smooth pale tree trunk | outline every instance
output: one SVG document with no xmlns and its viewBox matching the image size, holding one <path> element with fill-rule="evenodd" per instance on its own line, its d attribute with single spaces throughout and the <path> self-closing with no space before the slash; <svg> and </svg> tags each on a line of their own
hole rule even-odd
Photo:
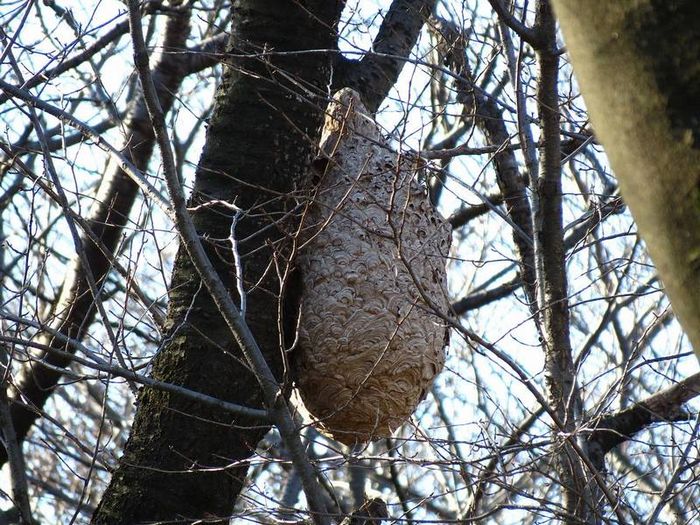
<svg viewBox="0 0 700 525">
<path fill-rule="evenodd" d="M 700 357 L 700 3 L 696 0 L 552 0 L 596 134 L 605 148 L 621 187 L 622 194 L 630 209 L 667 290 L 674 310 Z"/>
</svg>

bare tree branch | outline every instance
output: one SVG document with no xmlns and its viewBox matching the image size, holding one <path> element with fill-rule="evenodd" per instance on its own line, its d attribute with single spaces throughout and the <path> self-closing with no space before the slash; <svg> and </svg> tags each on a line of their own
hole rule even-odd
<svg viewBox="0 0 700 525">
<path fill-rule="evenodd" d="M 57 331 L 54 335 L 67 345 L 74 352 L 68 352 L 30 341 L 0 335 L 0 341 L 39 349 L 47 353 L 65 359 L 69 358 L 73 361 L 88 368 L 93 369 L 132 381 L 161 391 L 173 393 L 210 406 L 218 408 L 230 413 L 255 418 L 263 422 L 269 418 L 268 411 L 243 406 L 225 401 L 176 385 L 153 379 L 124 368 L 112 365 L 101 359 L 79 342 L 62 336 Z M 20 401 L 15 402 L 24 404 L 25 410 L 40 412 L 40 408 Z M 88 360 L 74 355 L 76 348 L 92 358 Z M 62 370 L 62 367 L 54 366 L 47 363 L 46 367 L 57 372 Z M 75 378 L 80 378 L 80 375 L 66 370 L 65 375 Z M 9 319 L 13 319 L 11 315 L 3 313 Z"/>
<path fill-rule="evenodd" d="M 542 35 L 535 29 L 529 27 L 520 21 L 516 19 L 514 15 L 505 8 L 501 0 L 489 0 L 490 4 L 501 20 L 523 40 L 531 45 L 535 48 L 538 48 L 544 45 Z"/>
<path fill-rule="evenodd" d="M 501 193 L 486 196 L 490 204 L 481 204 L 473 206 L 464 206 L 452 214 L 448 219 L 453 229 L 455 229 L 463 226 L 472 220 L 491 211 L 493 207 L 501 204 L 505 201 Z"/>
<path fill-rule="evenodd" d="M 78 254 L 62 286 L 54 311 L 58 314 L 51 329 L 79 341 L 88 330 L 97 311 L 95 299 L 88 282 L 90 274 L 96 283 L 102 283 L 113 267 L 112 256 L 121 240 L 122 230 L 127 223 L 131 208 L 138 194 L 139 185 L 124 169 L 121 162 L 115 163 L 105 176 L 87 221 L 90 233 L 84 233 L 81 242 L 84 253 Z M 185 75 L 184 62 L 178 54 L 185 44 L 189 31 L 189 10 L 183 10 L 172 16 L 166 25 L 163 45 L 164 51 L 154 70 L 154 80 L 158 88 L 158 95 L 166 112 L 172 107 L 178 87 Z M 129 135 L 124 157 L 139 172 L 145 169 L 153 152 L 154 136 L 143 101 L 139 96 L 126 124 Z M 24 371 L 17 385 L 17 398 L 21 397 L 33 407 L 42 408 L 61 376 L 55 369 L 43 368 L 40 363 L 31 363 Z M 19 440 L 23 440 L 39 413 L 35 410 L 25 410 L 24 403 L 12 406 L 12 415 Z M 42 358 L 53 366 L 66 367 L 70 361 L 53 354 L 45 354 Z M 50 334 L 43 343 L 50 346 L 60 343 Z M 0 465 L 5 460 L 0 448 Z M 93 236 L 98 242 L 92 241 Z"/>
<path fill-rule="evenodd" d="M 23 84 L 23 89 L 29 90 L 44 83 L 48 82 L 66 72 L 77 67 L 90 59 L 109 45 L 116 42 L 124 35 L 128 32 L 128 22 L 124 21 L 117 24 L 109 31 L 103 35 L 88 47 L 70 58 L 63 60 L 59 65 L 37 74 L 27 79 Z M 12 96 L 10 93 L 0 94 L 0 104 L 7 102 Z"/>
<path fill-rule="evenodd" d="M 627 441 L 643 430 L 656 423 L 664 423 L 682 421 L 687 421 L 694 417 L 683 409 L 683 405 L 700 394 L 700 373 L 696 373 L 680 382 L 645 399 L 622 411 L 611 414 L 604 415 L 592 422 L 593 432 L 586 438 L 591 459 L 598 470 L 605 470 L 604 458 L 606 454 L 614 448 Z"/>
<path fill-rule="evenodd" d="M 439 46 L 443 47 L 442 54 L 461 80 L 457 82 L 457 88 L 463 101 L 471 101 L 474 107 L 474 117 L 478 126 L 482 129 L 489 142 L 500 145 L 493 157 L 498 185 L 509 217 L 517 227 L 513 229 L 513 239 L 519 255 L 518 263 L 522 280 L 525 284 L 525 290 L 532 312 L 536 311 L 535 270 L 532 237 L 533 239 L 530 204 L 526 191 L 525 179 L 521 176 L 514 152 L 507 147 L 510 143 L 510 135 L 507 130 L 501 110 L 493 98 L 485 96 L 473 88 L 475 81 L 468 63 L 466 43 L 460 30 L 447 21 L 436 19 L 434 30 L 441 40 Z"/>
<path fill-rule="evenodd" d="M 408 55 L 415 45 L 424 22 L 430 16 L 436 4 L 436 0 L 393 0 L 373 43 L 372 52 L 366 53 L 360 61 L 346 59 L 339 55 L 333 82 L 334 91 L 343 87 L 349 87 L 360 93 L 367 108 L 372 112 L 376 112 L 380 105 L 396 82 Z"/>
<path fill-rule="evenodd" d="M 7 367 L 9 360 L 9 355 L 4 344 L 0 344 L 0 358 L 2 374 L 2 382 L 0 382 L 0 440 L 6 451 L 9 462 L 9 472 L 12 491 L 12 498 L 19 515 L 19 522 L 23 525 L 31 525 L 32 519 L 24 457 L 21 450 L 21 443 L 17 438 L 8 403 L 6 385 L 9 375 L 9 371 Z"/>
</svg>

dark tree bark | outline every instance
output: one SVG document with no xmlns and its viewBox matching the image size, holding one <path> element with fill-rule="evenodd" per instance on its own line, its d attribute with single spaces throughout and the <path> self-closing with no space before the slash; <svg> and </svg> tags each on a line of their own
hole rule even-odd
<svg viewBox="0 0 700 525">
<path fill-rule="evenodd" d="M 531 179 L 534 245 L 540 323 L 545 362 L 545 377 L 550 405 L 555 412 L 561 426 L 554 434 L 554 439 L 560 439 L 560 432 L 573 434 L 576 430 L 575 408 L 578 403 L 570 331 L 568 287 L 565 259 L 562 202 L 562 176 L 560 122 L 558 89 L 559 57 L 556 48 L 556 26 L 554 16 L 548 0 L 539 0 L 536 5 L 536 26 L 541 46 L 536 49 L 539 74 L 537 96 L 538 113 L 544 146 L 540 154 L 539 173 Z M 579 453 L 568 440 L 562 440 L 556 459 L 557 473 L 562 486 L 563 504 L 569 516 L 564 523 L 592 523 L 595 506 L 590 493 L 592 485 Z"/>
<path fill-rule="evenodd" d="M 324 0 L 304 2 L 237 1 L 229 47 L 231 55 L 217 94 L 190 204 L 195 225 L 205 241 L 210 260 L 234 294 L 236 279 L 229 236 L 233 211 L 220 202 L 234 203 L 248 212 L 236 225 L 247 293 L 247 321 L 275 375 L 282 381 L 284 361 L 280 317 L 282 291 L 277 269 L 284 273 L 288 260 L 284 241 L 294 233 L 294 222 L 286 215 L 295 205 L 292 195 L 312 153 L 326 102 L 331 60 L 326 53 L 287 53 L 312 49 L 330 49 L 336 45 L 335 25 L 343 3 Z M 136 523 L 152 520 L 187 522 L 202 518 L 227 520 L 247 473 L 247 460 L 270 425 L 266 422 L 231 418 L 229 414 L 165 393 L 144 388 L 139 398 L 139 407 L 122 460 L 96 512 L 92 523 Z M 183 248 L 179 249 L 172 277 L 166 339 L 153 364 L 153 376 L 221 399 L 253 407 L 263 407 L 257 379 L 248 371 L 227 327 Z"/>
</svg>

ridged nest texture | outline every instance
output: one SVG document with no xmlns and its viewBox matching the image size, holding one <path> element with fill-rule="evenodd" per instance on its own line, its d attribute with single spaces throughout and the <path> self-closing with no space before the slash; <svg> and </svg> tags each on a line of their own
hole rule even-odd
<svg viewBox="0 0 700 525">
<path fill-rule="evenodd" d="M 450 244 L 450 227 L 433 208 L 416 174 L 421 162 L 417 156 L 403 156 L 390 150 L 378 127 L 354 90 L 342 89 L 328 106 L 320 147 L 323 157 L 319 157 L 312 197 L 304 219 L 303 245 L 299 262 L 303 283 L 297 361 L 297 385 L 303 402 L 322 432 L 349 446 L 389 436 L 414 412 L 443 366 L 447 332 L 446 322 L 434 312 L 448 313 L 445 266 Z"/>
</svg>

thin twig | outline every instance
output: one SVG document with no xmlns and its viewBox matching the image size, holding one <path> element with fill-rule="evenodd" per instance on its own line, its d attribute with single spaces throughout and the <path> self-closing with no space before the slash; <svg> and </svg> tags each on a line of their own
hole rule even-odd
<svg viewBox="0 0 700 525">
<path fill-rule="evenodd" d="M 103 372 L 159 390 L 183 396 L 187 398 L 225 411 L 234 414 L 254 418 L 260 421 L 265 421 L 269 419 L 268 411 L 256 409 L 228 402 L 173 384 L 156 380 L 121 367 L 110 365 L 105 361 L 96 356 L 94 352 L 88 349 L 78 341 L 63 337 L 64 342 L 82 351 L 87 355 L 91 356 L 92 360 L 80 358 L 69 352 L 56 349 L 50 346 L 22 339 L 0 335 L 0 341 L 39 349 L 64 358 L 70 357 L 73 361 L 88 368 Z M 47 368 L 56 370 L 78 379 L 83 378 L 83 376 L 57 366 L 45 364 Z M 55 336 L 60 338 L 62 334 L 55 332 Z M 6 313 L 2 313 L 4 317 L 9 317 Z"/>
<path fill-rule="evenodd" d="M 692 449 L 697 446 L 696 441 L 700 427 L 700 411 L 696 417 L 695 423 L 682 454 L 680 458 L 676 458 L 678 462 L 663 492 L 660 496 L 660 500 L 647 520 L 646 525 L 653 525 L 657 523 L 659 515 L 671 497 L 675 486 L 678 482 L 682 473 L 689 468 L 689 456 Z"/>
<path fill-rule="evenodd" d="M 80 131 L 83 136 L 94 141 L 96 146 L 108 153 L 137 184 L 145 194 L 155 202 L 168 217 L 172 218 L 173 213 L 167 201 L 155 187 L 149 182 L 138 168 L 116 148 L 109 143 L 98 131 L 70 114 L 53 105 L 43 101 L 27 92 L 0 79 L 0 88 L 7 93 L 22 100 L 31 106 L 55 117 L 64 123 Z"/>
</svg>

